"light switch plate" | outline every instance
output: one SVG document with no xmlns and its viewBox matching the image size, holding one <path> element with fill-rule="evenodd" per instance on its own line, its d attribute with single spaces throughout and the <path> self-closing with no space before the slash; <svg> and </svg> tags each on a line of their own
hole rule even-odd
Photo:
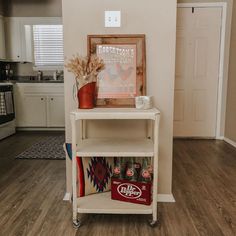
<svg viewBox="0 0 236 236">
<path fill-rule="evenodd" d="M 105 27 L 121 27 L 121 12 L 119 11 L 105 11 Z"/>
</svg>

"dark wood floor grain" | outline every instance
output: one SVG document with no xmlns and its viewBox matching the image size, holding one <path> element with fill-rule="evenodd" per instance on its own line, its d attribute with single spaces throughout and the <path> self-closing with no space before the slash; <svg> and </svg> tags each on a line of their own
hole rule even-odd
<svg viewBox="0 0 236 236">
<path fill-rule="evenodd" d="M 160 203 L 159 207 L 161 215 L 161 228 L 150 228 L 146 222 L 147 216 L 87 215 L 82 216 L 84 224 L 78 231 L 73 228 L 71 222 L 71 207 L 70 203 L 62 201 L 65 189 L 65 161 L 55 160 L 14 160 L 15 156 L 45 136 L 49 133 L 26 133 L 22 132 L 0 142 L 0 236 L 18 235 L 43 236 L 73 236 L 77 235 L 100 236 L 113 235 L 130 236 L 163 235 L 167 236 L 200 235 L 219 236 L 223 235 L 230 236 L 236 235 L 236 149 L 221 141 L 203 140 L 174 140 L 173 178 L 173 193 L 177 203 Z"/>
</svg>

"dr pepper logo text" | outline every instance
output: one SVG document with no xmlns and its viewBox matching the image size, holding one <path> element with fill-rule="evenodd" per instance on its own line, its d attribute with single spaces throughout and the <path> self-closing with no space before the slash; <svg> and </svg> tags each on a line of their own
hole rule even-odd
<svg viewBox="0 0 236 236">
<path fill-rule="evenodd" d="M 136 199 L 140 197 L 142 193 L 141 189 L 138 187 L 132 184 L 124 183 L 119 185 L 118 184 L 117 191 L 121 196 L 122 196 L 129 199 Z"/>
</svg>

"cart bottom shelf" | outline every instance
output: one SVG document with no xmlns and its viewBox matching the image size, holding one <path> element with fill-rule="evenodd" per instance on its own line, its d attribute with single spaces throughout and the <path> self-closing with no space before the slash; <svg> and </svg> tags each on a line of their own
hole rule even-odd
<svg viewBox="0 0 236 236">
<path fill-rule="evenodd" d="M 85 213 L 106 214 L 152 214 L 152 205 L 148 206 L 144 205 L 130 203 L 114 200 L 111 199 L 111 192 L 104 192 L 106 193 L 95 194 L 83 197 L 77 199 L 78 213 Z"/>
</svg>

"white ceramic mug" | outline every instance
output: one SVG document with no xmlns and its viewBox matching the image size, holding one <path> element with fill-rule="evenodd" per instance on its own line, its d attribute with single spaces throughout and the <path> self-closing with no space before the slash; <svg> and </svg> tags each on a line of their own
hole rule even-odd
<svg viewBox="0 0 236 236">
<path fill-rule="evenodd" d="M 135 98 L 135 107 L 138 109 L 151 109 L 152 107 L 152 96 L 138 96 L 136 97 Z"/>
</svg>

